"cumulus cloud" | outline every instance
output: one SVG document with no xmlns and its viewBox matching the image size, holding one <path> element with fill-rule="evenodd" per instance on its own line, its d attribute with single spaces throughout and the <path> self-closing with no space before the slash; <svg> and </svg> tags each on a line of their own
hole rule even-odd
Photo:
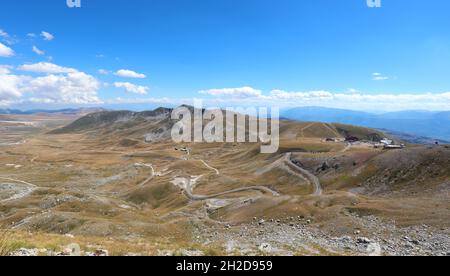
<svg viewBox="0 0 450 276">
<path fill-rule="evenodd" d="M 35 78 L 32 79 L 23 90 L 32 94 L 31 100 L 35 102 L 53 103 L 91 104 L 98 103 L 101 102 L 97 95 L 97 92 L 101 86 L 100 82 L 92 76 L 91 76 L 83 72 L 69 72 L 65 75 L 51 75 Z"/>
<path fill-rule="evenodd" d="M 37 77 L 19 75 L 15 75 L 10 72 L 11 66 L 0 66 L 0 100 L 3 105 L 21 102 L 49 103 L 56 104 L 97 104 L 102 103 L 97 94 L 102 84 L 94 77 L 83 72 L 73 69 L 68 70 L 67 68 L 59 66 L 38 66 L 27 68 L 20 68 L 25 71 L 50 73 L 48 75 Z"/>
<path fill-rule="evenodd" d="M 52 41 L 54 38 L 54 37 L 51 33 L 44 31 L 41 32 L 41 38 L 42 36 L 44 40 L 48 41 Z"/>
<path fill-rule="evenodd" d="M 77 70 L 72 68 L 64 67 L 52 63 L 46 62 L 39 62 L 41 63 L 30 64 L 26 64 L 18 67 L 19 70 L 23 71 L 39 73 L 47 73 L 51 74 L 66 73 L 70 73 L 77 72 Z"/>
<path fill-rule="evenodd" d="M 288 92 L 280 90 L 273 90 L 271 93 L 270 99 L 277 101 L 293 101 L 299 104 L 305 102 L 309 102 L 313 101 L 318 103 L 323 102 L 336 102 L 359 103 L 379 103 L 383 104 L 388 103 L 401 103 L 405 104 L 417 102 L 417 103 L 426 102 L 450 101 L 450 92 L 442 93 L 431 93 L 413 94 L 409 93 L 395 94 L 382 93 L 376 94 L 365 94 L 360 92 L 356 93 L 334 93 L 326 91 L 296 92 Z"/>
<path fill-rule="evenodd" d="M 262 91 L 260 90 L 255 89 L 251 87 L 242 87 L 238 88 L 231 88 L 215 89 L 205 90 L 199 91 L 200 94 L 204 94 L 221 97 L 229 97 L 248 98 L 261 97 L 262 95 Z"/>
<path fill-rule="evenodd" d="M 270 91 L 269 95 L 263 95 L 261 91 L 250 87 L 236 88 L 215 89 L 200 91 L 201 94 L 207 94 L 221 98 L 226 97 L 226 101 L 236 100 L 240 101 L 245 100 L 256 103 L 269 102 L 276 104 L 301 105 L 307 104 L 334 103 L 349 103 L 358 104 L 363 103 L 382 104 L 396 102 L 406 104 L 410 103 L 443 102 L 450 102 L 450 92 L 440 93 L 422 93 L 418 94 L 406 93 L 393 94 L 387 93 L 380 93 L 374 94 L 364 93 L 354 89 L 344 92 L 332 92 L 323 90 L 311 91 L 288 91 L 277 89 Z"/>
<path fill-rule="evenodd" d="M 237 88 L 226 88 L 224 89 L 215 89 L 200 91 L 200 93 L 214 96 L 214 99 L 205 99 L 205 102 L 214 103 L 220 106 L 248 105 L 253 106 L 264 105 L 271 106 L 275 105 L 281 107 L 316 106 L 320 106 L 364 110 L 397 110 L 418 109 L 441 110 L 450 110 L 450 92 L 438 93 L 365 93 L 355 89 L 350 89 L 344 92 L 334 92 L 322 90 L 312 91 L 287 91 L 280 89 L 276 89 L 271 91 L 265 95 L 259 90 L 252 88 L 241 89 Z"/>
<path fill-rule="evenodd" d="M 4 71 L 7 73 L 5 74 L 1 74 L 0 72 L 0 101 L 8 101 L 20 98 L 23 94 L 20 89 L 24 79 L 23 77 L 12 75 L 8 75 L 9 71 Z"/>
<path fill-rule="evenodd" d="M 10 48 L 0 42 L 0 57 L 11 57 L 15 55 L 14 51 Z"/>
<path fill-rule="evenodd" d="M 117 88 L 122 88 L 126 90 L 127 92 L 144 95 L 148 93 L 149 88 L 145 86 L 141 86 L 137 85 L 127 82 L 115 82 L 114 85 Z"/>
<path fill-rule="evenodd" d="M 115 74 L 117 76 L 125 78 L 138 78 L 142 79 L 147 77 L 146 76 L 145 74 L 138 73 L 131 70 L 121 69 L 122 70 L 118 70 Z"/>
<path fill-rule="evenodd" d="M 38 55 L 44 55 L 45 53 L 45 52 L 41 50 L 37 47 L 36 46 L 32 46 L 32 51 Z"/>
</svg>

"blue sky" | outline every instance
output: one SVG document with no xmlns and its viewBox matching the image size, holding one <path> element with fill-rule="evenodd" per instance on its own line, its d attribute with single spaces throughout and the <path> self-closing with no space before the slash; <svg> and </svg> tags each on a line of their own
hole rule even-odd
<svg viewBox="0 0 450 276">
<path fill-rule="evenodd" d="M 82 9 L 68 9 L 65 0 L 18 0 L 2 1 L 0 14 L 0 107 L 19 107 L 25 109 L 35 107 L 46 107 L 50 108 L 86 105 L 100 105 L 116 107 L 143 108 L 147 105 L 178 104 L 193 98 L 205 98 L 210 105 L 275 104 L 282 106 L 317 105 L 365 110 L 434 109 L 450 110 L 450 3 L 446 0 L 382 0 L 382 8 L 368 8 L 365 0 L 90 0 L 81 0 Z"/>
</svg>

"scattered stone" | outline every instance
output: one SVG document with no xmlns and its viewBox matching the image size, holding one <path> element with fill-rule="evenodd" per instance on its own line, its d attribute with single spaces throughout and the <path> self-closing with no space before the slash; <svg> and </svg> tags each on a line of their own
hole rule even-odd
<svg viewBox="0 0 450 276">
<path fill-rule="evenodd" d="M 414 244 L 415 245 L 420 245 L 420 242 L 416 240 L 411 240 L 410 242 Z"/>
<path fill-rule="evenodd" d="M 259 246 L 259 250 L 264 253 L 270 254 L 273 250 L 273 249 L 271 245 L 267 243 L 264 243 Z"/>
<path fill-rule="evenodd" d="M 180 255 L 182 256 L 195 257 L 200 257 L 205 255 L 203 251 L 197 250 L 189 250 L 183 249 L 180 251 Z"/>
<path fill-rule="evenodd" d="M 71 244 L 69 244 L 64 250 L 61 254 L 61 255 L 66 256 L 81 256 L 81 249 L 79 245 L 75 243 Z"/>
<path fill-rule="evenodd" d="M 158 250 L 158 251 L 157 255 L 160 256 L 168 257 L 170 256 L 174 256 L 175 254 L 173 250 Z"/>
<path fill-rule="evenodd" d="M 382 254 L 382 250 L 381 246 L 378 243 L 372 242 L 368 244 L 366 249 L 369 256 L 381 256 Z"/>
<path fill-rule="evenodd" d="M 348 236 L 345 236 L 339 239 L 338 240 L 342 242 L 349 243 L 352 241 L 352 238 Z"/>
<path fill-rule="evenodd" d="M 360 244 L 370 244 L 371 242 L 371 240 L 367 238 L 363 237 L 359 237 L 358 239 L 357 237 L 357 243 Z"/>
<path fill-rule="evenodd" d="M 328 162 L 324 162 L 321 167 L 320 170 L 324 171 L 328 171 L 326 170 L 330 169 L 330 164 L 329 166 Z"/>
<path fill-rule="evenodd" d="M 30 249 L 22 248 L 15 251 L 10 255 L 12 256 L 16 256 L 21 257 L 19 256 L 26 257 L 38 256 L 39 252 L 39 250 L 37 249 Z"/>
<path fill-rule="evenodd" d="M 109 256 L 109 252 L 106 250 L 103 249 L 99 249 L 94 252 L 94 256 L 102 257 L 107 256 Z"/>
</svg>

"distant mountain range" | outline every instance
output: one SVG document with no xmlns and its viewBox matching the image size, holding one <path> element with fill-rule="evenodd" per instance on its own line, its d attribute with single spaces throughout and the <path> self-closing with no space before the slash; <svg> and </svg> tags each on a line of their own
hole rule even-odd
<svg viewBox="0 0 450 276">
<path fill-rule="evenodd" d="M 281 117 L 288 119 L 302 121 L 318 121 L 328 123 L 341 123 L 380 129 L 386 130 L 390 133 L 399 136 L 409 137 L 423 142 L 427 141 L 437 140 L 441 142 L 450 142 L 450 111 L 443 112 L 421 111 L 403 111 L 380 114 L 340 109 L 317 107 L 302 107 L 287 110 L 282 112 Z"/>
<path fill-rule="evenodd" d="M 105 109 L 99 108 L 66 108 L 68 109 L 48 110 L 42 109 L 26 110 L 26 111 L 15 109 L 0 109 L 0 114 L 7 115 L 29 115 L 42 113 L 51 114 L 85 114 L 95 112 L 102 111 Z"/>
<path fill-rule="evenodd" d="M 425 144 L 432 143 L 436 141 L 443 143 L 450 143 L 450 111 L 442 111 L 438 112 L 428 111 L 404 111 L 379 114 L 350 110 L 319 107 L 300 107 L 282 111 L 281 117 L 286 119 L 309 122 L 339 123 L 379 129 L 410 142 Z M 51 110 L 38 109 L 25 111 L 13 109 L 0 109 L 0 114 L 23 115 L 28 115 L 41 113 L 54 114 L 72 114 L 83 115 L 106 110 L 101 108 L 78 108 L 69 109 Z"/>
</svg>

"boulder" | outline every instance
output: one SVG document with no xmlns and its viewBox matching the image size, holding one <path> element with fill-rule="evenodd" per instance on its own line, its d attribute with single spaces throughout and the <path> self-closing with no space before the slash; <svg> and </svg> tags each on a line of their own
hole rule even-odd
<svg viewBox="0 0 450 276">
<path fill-rule="evenodd" d="M 360 244 L 370 244 L 371 242 L 371 240 L 367 238 L 363 237 L 359 237 L 358 239 L 357 237 L 357 243 Z"/>
</svg>

